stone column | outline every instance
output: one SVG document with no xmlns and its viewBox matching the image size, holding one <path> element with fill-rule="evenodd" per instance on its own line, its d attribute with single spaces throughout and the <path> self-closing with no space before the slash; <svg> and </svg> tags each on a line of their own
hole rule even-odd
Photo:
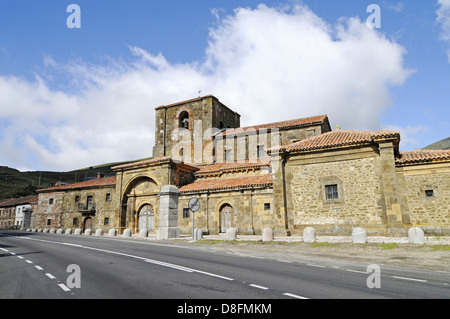
<svg viewBox="0 0 450 319">
<path fill-rule="evenodd" d="M 162 187 L 160 194 L 160 205 L 159 228 L 156 234 L 156 238 L 159 240 L 166 240 L 172 238 L 180 238 L 180 231 L 178 227 L 178 199 L 180 195 L 177 187 L 172 185 L 167 185 Z"/>
<path fill-rule="evenodd" d="M 404 234 L 403 226 L 401 202 L 396 170 L 395 163 L 394 146 L 392 141 L 378 141 L 381 161 L 381 178 L 383 189 L 382 189 L 384 200 L 386 219 L 388 231 L 388 235 L 400 236 Z"/>
</svg>

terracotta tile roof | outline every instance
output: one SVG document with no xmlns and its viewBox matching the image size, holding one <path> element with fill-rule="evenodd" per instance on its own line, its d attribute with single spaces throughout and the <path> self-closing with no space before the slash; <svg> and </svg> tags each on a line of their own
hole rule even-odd
<svg viewBox="0 0 450 319">
<path fill-rule="evenodd" d="M 399 140 L 400 136 L 399 132 L 383 130 L 384 131 L 368 131 L 346 130 L 335 130 L 337 131 L 332 131 L 316 136 L 308 138 L 298 142 L 275 148 L 269 150 L 270 153 L 277 151 L 285 150 L 289 152 L 296 152 L 314 150 L 331 148 L 343 146 L 347 146 L 365 144 L 371 143 L 380 138 L 395 138 Z"/>
<path fill-rule="evenodd" d="M 424 163 L 438 161 L 443 160 L 450 161 L 450 150 L 417 150 L 415 151 L 404 151 L 400 152 L 400 156 L 396 160 L 396 164 L 409 164 Z"/>
<path fill-rule="evenodd" d="M 196 167 L 200 169 L 195 173 L 196 176 L 213 174 L 220 173 L 230 172 L 242 170 L 255 169 L 263 167 L 267 167 L 271 165 L 271 158 L 263 158 L 253 162 L 249 161 L 243 162 L 223 163 L 219 163 L 201 166 L 199 165 Z"/>
<path fill-rule="evenodd" d="M 255 187 L 271 187 L 273 184 L 273 178 L 272 174 L 266 174 L 264 175 L 246 177 L 224 179 L 220 178 L 213 179 L 197 180 L 192 183 L 183 186 L 179 188 L 180 193 L 184 193 L 202 191 L 234 190 L 239 189 Z"/>
<path fill-rule="evenodd" d="M 44 189 L 40 189 L 36 191 L 38 192 L 50 192 L 61 191 L 77 189 L 87 188 L 94 187 L 98 187 L 115 186 L 116 184 L 116 176 L 111 177 L 103 178 L 98 178 L 72 184 L 60 185 Z"/>
<path fill-rule="evenodd" d="M 295 128 L 304 127 L 315 125 L 320 125 L 327 121 L 328 117 L 327 115 L 319 115 L 315 116 L 285 121 L 271 123 L 259 125 L 245 127 L 233 129 L 228 129 L 216 135 L 217 136 L 237 135 L 248 134 L 254 130 L 257 131 L 263 129 L 269 130 L 276 129 L 283 130 Z"/>
<path fill-rule="evenodd" d="M 22 205 L 38 201 L 38 195 L 31 195 L 27 196 L 18 198 L 13 198 L 0 203 L 0 207 L 8 207 L 13 206 Z"/>
</svg>

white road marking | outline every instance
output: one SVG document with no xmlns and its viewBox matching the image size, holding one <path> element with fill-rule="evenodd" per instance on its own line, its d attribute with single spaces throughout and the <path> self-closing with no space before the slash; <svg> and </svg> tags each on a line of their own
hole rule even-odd
<svg viewBox="0 0 450 319">
<path fill-rule="evenodd" d="M 31 264 L 34 263 L 30 260 L 25 260 L 26 262 Z"/>
<path fill-rule="evenodd" d="M 17 258 L 21 259 L 25 259 L 24 258 L 23 256 L 17 256 Z"/>
<path fill-rule="evenodd" d="M 418 279 L 412 278 L 402 277 L 396 276 L 392 276 L 392 278 L 400 279 L 405 280 L 413 281 L 422 282 L 427 282 L 427 280 Z"/>
<path fill-rule="evenodd" d="M 42 271 L 43 269 L 43 268 L 37 265 L 36 264 L 35 268 Z"/>
<path fill-rule="evenodd" d="M 306 264 L 309 266 L 321 268 L 325 268 L 326 267 L 322 265 L 310 264 Z"/>
<path fill-rule="evenodd" d="M 305 297 L 304 297 L 289 293 L 283 293 L 283 295 L 299 299 L 310 299 Z"/>
<path fill-rule="evenodd" d="M 51 274 L 49 273 L 44 274 L 51 279 L 55 279 L 57 277 L 55 277 Z"/>
<path fill-rule="evenodd" d="M 269 288 L 263 286 L 252 284 L 249 285 L 249 286 L 260 289 L 264 290 L 268 290 Z"/>
<path fill-rule="evenodd" d="M 65 284 L 61 283 L 62 284 L 58 284 L 59 287 L 63 289 L 63 290 L 67 292 L 67 291 L 71 291 L 70 290 Z"/>
<path fill-rule="evenodd" d="M 345 271 L 357 273 L 368 274 L 366 271 L 362 271 L 349 269 L 345 269 Z"/>
</svg>

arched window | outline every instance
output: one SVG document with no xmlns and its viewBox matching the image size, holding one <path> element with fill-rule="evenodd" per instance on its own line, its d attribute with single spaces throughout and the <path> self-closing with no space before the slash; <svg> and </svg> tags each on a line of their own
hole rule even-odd
<svg viewBox="0 0 450 319">
<path fill-rule="evenodd" d="M 187 111 L 183 111 L 179 116 L 179 126 L 180 128 L 184 128 L 189 129 L 189 113 Z"/>
</svg>

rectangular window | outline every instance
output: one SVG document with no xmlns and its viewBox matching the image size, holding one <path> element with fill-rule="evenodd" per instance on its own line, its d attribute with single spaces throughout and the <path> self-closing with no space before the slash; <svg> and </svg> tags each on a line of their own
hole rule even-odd
<svg viewBox="0 0 450 319">
<path fill-rule="evenodd" d="M 264 210 L 266 211 L 270 210 L 270 203 L 265 203 L 264 206 Z"/>
<path fill-rule="evenodd" d="M 315 130 L 313 129 L 311 130 L 307 130 L 307 137 L 311 137 L 315 136 Z"/>
<path fill-rule="evenodd" d="M 339 198 L 338 189 L 338 185 L 336 184 L 332 184 L 334 185 L 326 185 L 325 187 L 326 199 L 329 200 L 337 199 Z"/>
<path fill-rule="evenodd" d="M 264 145 L 258 145 L 257 148 L 258 157 L 261 158 L 265 156 L 265 154 Z"/>
<path fill-rule="evenodd" d="M 226 149 L 225 152 L 225 161 L 227 162 L 231 162 L 231 149 Z"/>
<path fill-rule="evenodd" d="M 434 190 L 427 190 L 425 191 L 426 197 L 434 197 Z"/>
<path fill-rule="evenodd" d="M 108 225 L 109 223 L 109 218 L 107 217 L 105 218 L 104 219 L 104 225 Z"/>
<path fill-rule="evenodd" d="M 106 201 L 111 201 L 111 195 L 112 194 L 108 193 L 106 195 Z"/>
<path fill-rule="evenodd" d="M 189 212 L 189 208 L 184 208 L 183 211 L 183 218 L 189 218 L 189 214 L 190 216 Z"/>
<path fill-rule="evenodd" d="M 52 198 L 50 198 L 49 201 L 49 205 L 52 205 L 54 203 L 54 199 Z"/>
<path fill-rule="evenodd" d="M 47 219 L 47 226 L 50 226 L 51 224 L 51 219 Z"/>
<path fill-rule="evenodd" d="M 78 224 L 78 218 L 73 218 L 73 226 L 77 226 Z"/>
<path fill-rule="evenodd" d="M 80 196 L 76 195 L 78 196 L 75 196 L 75 202 L 79 202 L 80 200 Z"/>
</svg>

